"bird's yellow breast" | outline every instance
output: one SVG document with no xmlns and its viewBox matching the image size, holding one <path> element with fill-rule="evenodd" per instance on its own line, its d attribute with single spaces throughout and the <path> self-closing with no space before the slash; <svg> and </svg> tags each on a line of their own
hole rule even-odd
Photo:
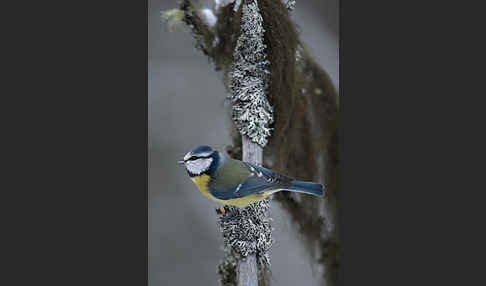
<svg viewBox="0 0 486 286">
<path fill-rule="evenodd" d="M 274 192 L 269 192 L 253 194 L 243 197 L 239 198 L 224 200 L 219 199 L 213 196 L 210 191 L 208 185 L 211 178 L 205 174 L 201 174 L 203 175 L 192 177 L 191 179 L 195 184 L 198 188 L 201 193 L 211 199 L 218 202 L 223 204 L 236 206 L 242 208 L 252 203 L 260 201 L 264 199 Z"/>
<path fill-rule="evenodd" d="M 210 178 L 208 175 L 204 174 L 199 176 L 193 177 L 191 179 L 196 185 L 202 194 L 206 195 L 207 196 L 212 199 L 217 199 L 212 196 L 209 190 L 208 184 L 210 180 Z"/>
</svg>

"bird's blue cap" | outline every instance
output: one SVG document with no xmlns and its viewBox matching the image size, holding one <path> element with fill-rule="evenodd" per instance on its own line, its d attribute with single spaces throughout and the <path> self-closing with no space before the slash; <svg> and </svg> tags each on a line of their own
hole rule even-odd
<svg viewBox="0 0 486 286">
<path fill-rule="evenodd" d="M 203 146 L 198 146 L 192 149 L 191 152 L 192 154 L 196 154 L 208 152 L 212 152 L 213 150 L 212 148 L 208 146 L 202 145 Z"/>
<path fill-rule="evenodd" d="M 194 148 L 184 156 L 183 160 L 179 160 L 178 163 L 182 164 L 186 161 L 189 160 L 190 157 L 194 155 L 198 156 L 199 155 L 203 157 L 207 157 L 212 155 L 214 152 L 214 151 L 211 147 L 203 145 L 204 146 L 199 146 Z"/>
</svg>

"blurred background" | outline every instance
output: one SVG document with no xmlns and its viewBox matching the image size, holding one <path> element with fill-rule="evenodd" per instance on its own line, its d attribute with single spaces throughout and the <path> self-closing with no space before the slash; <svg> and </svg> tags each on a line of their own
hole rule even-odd
<svg viewBox="0 0 486 286">
<path fill-rule="evenodd" d="M 227 95 L 222 82 L 222 74 L 215 72 L 212 65 L 202 53 L 194 48 L 195 41 L 185 26 L 176 27 L 172 32 L 159 16 L 162 11 L 178 7 L 179 0 L 148 0 L 148 26 L 148 97 L 149 144 L 148 148 L 149 176 L 149 243 L 149 286 L 170 285 L 217 285 L 216 267 L 223 255 L 221 234 L 218 229 L 215 208 L 220 205 L 201 195 L 182 167 L 175 162 L 196 145 L 209 145 L 221 151 L 232 142 L 229 135 L 230 119 L 230 105 L 225 99 Z M 329 74 L 335 85 L 339 90 L 338 65 L 338 47 L 339 37 L 338 0 L 297 0 L 296 7 L 290 14 L 300 30 L 303 42 L 307 44 L 316 60 Z M 272 202 L 271 210 L 274 243 L 271 253 L 272 270 L 272 285 L 284 286 L 307 285 L 321 285 L 319 279 L 321 269 L 313 264 L 299 240 L 299 235 L 291 225 L 286 214 L 279 208 L 278 204 Z M 204 7 L 213 8 L 214 0 L 199 0 Z"/>
</svg>

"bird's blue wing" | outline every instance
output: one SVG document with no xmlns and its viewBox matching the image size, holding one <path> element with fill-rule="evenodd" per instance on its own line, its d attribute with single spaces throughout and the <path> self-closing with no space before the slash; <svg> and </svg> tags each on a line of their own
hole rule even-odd
<svg viewBox="0 0 486 286">
<path fill-rule="evenodd" d="M 219 199 L 225 200 L 244 197 L 252 194 L 259 193 L 283 187 L 289 178 L 258 165 L 245 162 L 243 163 L 249 171 L 248 176 L 229 186 L 228 185 L 224 186 L 220 184 L 216 181 L 209 185 L 209 188 L 212 195 Z"/>
</svg>

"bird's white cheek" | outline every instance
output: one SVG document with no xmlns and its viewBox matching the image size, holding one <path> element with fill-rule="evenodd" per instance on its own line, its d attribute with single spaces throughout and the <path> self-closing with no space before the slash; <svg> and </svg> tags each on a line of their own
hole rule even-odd
<svg viewBox="0 0 486 286">
<path fill-rule="evenodd" d="M 186 167 L 188 171 L 194 174 L 200 174 L 208 170 L 212 162 L 212 158 L 208 158 L 204 159 L 199 159 L 186 162 Z"/>
</svg>

